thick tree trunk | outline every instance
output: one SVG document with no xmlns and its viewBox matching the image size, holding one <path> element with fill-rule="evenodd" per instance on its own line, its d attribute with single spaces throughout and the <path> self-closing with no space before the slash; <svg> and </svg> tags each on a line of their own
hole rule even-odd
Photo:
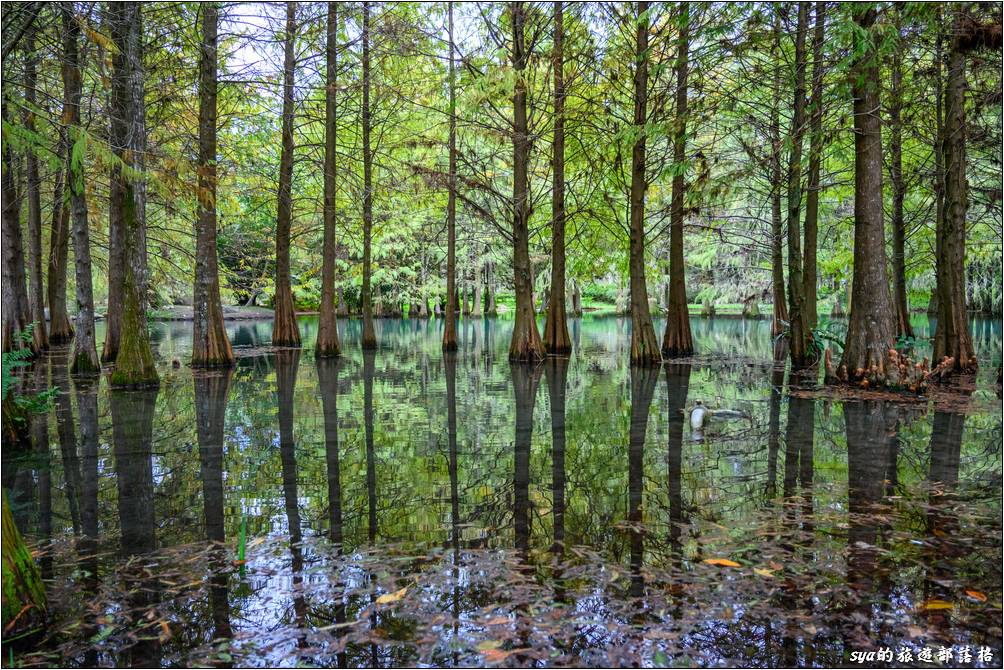
<svg viewBox="0 0 1004 670">
<path fill-rule="evenodd" d="M 117 120 L 113 127 L 117 132 L 110 138 L 113 149 L 126 167 L 119 172 L 122 219 L 122 246 L 123 254 L 121 294 L 122 305 L 120 346 L 109 382 L 114 386 L 142 387 L 158 385 L 159 381 L 154 362 L 147 324 L 145 295 L 147 284 L 145 217 L 146 193 L 145 177 L 140 174 L 144 168 L 143 156 L 145 149 L 145 110 L 142 59 L 142 24 L 141 5 L 137 2 L 123 2 L 112 6 L 112 37 L 119 52 L 113 56 L 114 72 L 112 83 L 113 113 Z"/>
<path fill-rule="evenodd" d="M 220 294 L 217 248 L 217 73 L 218 7 L 213 1 L 202 5 L 202 50 L 200 62 L 200 114 L 199 123 L 198 210 L 196 238 L 196 261 L 193 300 L 194 319 L 192 365 L 200 367 L 229 366 L 234 362 L 233 352 L 226 332 Z"/>
<path fill-rule="evenodd" d="M 48 261 L 47 301 L 49 308 L 49 339 L 51 344 L 63 344 L 71 342 L 74 333 L 66 306 L 67 274 L 69 239 L 69 210 L 64 201 L 64 187 L 66 144 L 65 132 L 61 130 L 57 156 L 60 166 L 56 172 L 53 193 L 53 203 L 52 222 L 50 228 L 50 251 Z"/>
<path fill-rule="evenodd" d="M 554 80 L 554 122 L 552 204 L 552 231 L 551 298 L 548 303 L 543 339 L 544 350 L 553 355 L 563 355 L 571 352 L 571 342 L 568 334 L 565 299 L 565 196 L 564 80 L 563 67 L 564 62 L 563 45 L 563 11 L 562 2 L 554 2 L 552 67 Z"/>
<path fill-rule="evenodd" d="M 364 243 L 363 266 L 362 305 L 363 327 L 361 345 L 364 350 L 377 349 L 377 341 L 373 320 L 373 309 L 371 288 L 372 260 L 371 242 L 372 238 L 372 158 L 371 145 L 370 72 L 370 2 L 363 2 L 362 46 L 362 142 L 364 181 L 363 206 L 363 229 Z"/>
<path fill-rule="evenodd" d="M 906 193 L 902 161 L 903 123 L 902 119 L 903 97 L 902 44 L 898 44 L 892 54 L 890 102 L 889 114 L 890 136 L 890 163 L 889 172 L 892 195 L 892 259 L 893 299 L 896 311 L 896 331 L 898 336 L 913 337 L 913 331 L 910 323 L 905 271 L 905 238 L 904 201 Z M 896 6 L 897 34 L 899 26 L 900 8 Z"/>
<path fill-rule="evenodd" d="M 449 116 L 448 159 L 449 163 L 447 217 L 448 250 L 447 257 L 447 295 L 453 295 L 456 290 L 456 158 L 456 99 L 455 50 L 453 38 L 453 2 L 448 2 L 449 75 Z M 444 327 L 442 345 L 443 351 L 453 351 L 457 349 L 457 333 L 456 322 L 457 316 L 452 301 L 447 301 L 444 317 Z"/>
<path fill-rule="evenodd" d="M 652 365 L 661 361 L 661 356 L 656 339 L 649 309 L 645 269 L 645 198 L 648 185 L 646 175 L 646 137 L 644 128 L 647 121 L 648 83 L 650 53 L 648 40 L 649 34 L 648 1 L 636 2 L 636 27 L 634 82 L 634 111 L 633 122 L 638 134 L 632 150 L 632 170 L 630 192 L 630 248 L 629 263 L 632 330 L 630 360 L 632 365 Z"/>
<path fill-rule="evenodd" d="M 338 4 L 330 1 L 327 6 L 326 63 L 325 130 L 324 178 L 324 198 L 323 209 L 324 223 L 321 302 L 315 357 L 338 357 L 341 352 L 336 319 L 335 272 L 337 248 L 336 235 L 337 151 L 337 56 Z"/>
<path fill-rule="evenodd" d="M 3 304 L 3 332 L 2 347 L 5 352 L 25 346 L 34 347 L 34 342 L 29 344 L 21 341 L 18 335 L 26 329 L 30 323 L 30 314 L 25 284 L 25 263 L 20 222 L 21 198 L 16 180 L 13 151 L 9 143 L 4 146 L 2 172 L 2 241 L 3 245 L 2 254 L 3 280 L 2 284 Z M 6 103 L 3 107 L 3 120 L 7 121 Z"/>
<path fill-rule="evenodd" d="M 868 41 L 859 45 L 862 49 L 851 68 L 855 139 L 855 214 L 852 299 L 844 350 L 838 373 L 839 378 L 854 381 L 867 378 L 884 385 L 888 366 L 888 352 L 894 346 L 895 322 L 888 281 L 883 211 L 881 121 L 877 112 L 879 105 L 880 62 L 874 36 L 869 35 L 876 18 L 876 9 L 863 5 L 855 7 L 854 18 L 860 30 L 867 35 L 856 38 Z"/>
<path fill-rule="evenodd" d="M 783 235 L 781 193 L 781 156 L 782 146 L 780 132 L 780 118 L 779 107 L 780 103 L 782 58 L 780 45 L 781 25 L 780 6 L 774 6 L 773 44 L 774 74 L 770 127 L 771 151 L 771 232 L 773 309 L 772 336 L 777 336 L 785 331 L 785 323 L 788 319 L 783 262 Z"/>
<path fill-rule="evenodd" d="M 33 325 L 33 346 L 36 351 L 47 349 L 49 342 L 45 313 L 45 291 L 42 270 L 42 221 L 39 167 L 35 149 L 31 148 L 26 153 L 26 178 L 29 288 L 28 294 L 29 317 Z M 33 21 L 24 35 L 25 51 L 25 101 L 27 109 L 24 114 L 25 129 L 30 133 L 36 133 L 35 113 L 33 111 L 37 103 L 36 83 L 37 79 L 37 62 L 38 54 L 35 47 L 35 29 Z"/>
<path fill-rule="evenodd" d="M 123 236 L 123 208 L 124 197 L 121 192 L 122 185 L 120 164 L 114 161 L 109 168 L 108 248 L 107 257 L 107 296 L 104 323 L 104 337 L 101 358 L 103 362 L 110 363 L 116 360 L 120 346 L 121 337 L 123 268 L 124 261 Z M 113 29 L 114 17 L 114 8 L 109 4 L 105 4 L 102 13 L 102 29 L 109 35 Z M 123 136 L 125 131 L 116 125 L 124 123 L 124 119 L 119 115 L 109 115 L 108 138 Z M 110 90 L 105 97 L 109 108 L 114 107 L 113 94 Z M 99 58 L 103 72 L 103 59 Z"/>
<path fill-rule="evenodd" d="M 805 87 L 807 60 L 805 44 L 808 27 L 809 2 L 799 2 L 795 44 L 795 77 L 792 124 L 789 134 L 789 156 L 787 180 L 787 202 L 788 284 L 790 343 L 789 349 L 792 363 L 796 368 L 811 365 L 819 359 L 816 353 L 810 349 L 811 329 L 805 318 L 802 270 L 801 229 L 801 206 L 802 154 L 805 119 L 806 92 Z"/>
<path fill-rule="evenodd" d="M 803 320 L 808 329 L 815 329 L 818 323 L 817 302 L 817 273 L 818 206 L 821 187 L 820 175 L 822 159 L 823 83 L 824 77 L 823 54 L 825 35 L 825 1 L 816 1 L 815 6 L 815 23 L 813 43 L 813 85 L 810 103 L 810 142 L 804 230 L 803 301 Z"/>
<path fill-rule="evenodd" d="M 965 297 L 965 254 L 966 218 L 968 207 L 968 186 L 966 174 L 966 122 L 965 118 L 966 58 L 963 41 L 965 8 L 956 7 L 952 30 L 955 34 L 948 53 L 947 79 L 944 94 L 944 109 L 943 162 L 945 172 L 943 224 L 936 236 L 940 244 L 937 261 L 938 316 L 934 339 L 934 360 L 939 361 L 946 356 L 954 359 L 954 369 L 963 372 L 973 372 L 978 368 L 967 316 Z"/>
<path fill-rule="evenodd" d="M 85 197 L 85 178 L 82 152 L 75 159 L 74 155 L 77 142 L 83 143 L 80 121 L 80 102 L 82 89 L 78 46 L 80 27 L 71 2 L 63 2 L 61 6 L 63 27 L 63 56 L 62 75 L 64 87 L 64 102 L 63 117 L 67 130 L 66 183 L 69 191 L 74 247 L 77 310 L 74 340 L 70 368 L 71 373 L 82 374 L 92 374 L 100 371 L 100 362 L 97 354 L 95 341 L 94 308 L 89 240 L 88 212 Z"/>
<path fill-rule="evenodd" d="M 670 234 L 670 251 L 667 317 L 662 346 L 662 354 L 667 357 L 689 356 L 694 351 L 686 294 L 683 240 L 684 210 L 686 195 L 686 184 L 683 166 L 686 162 L 686 136 L 688 107 L 689 29 L 690 18 L 689 5 L 682 1 L 679 5 L 679 44 L 675 68 L 677 77 L 675 134 L 674 141 L 674 174 L 672 182 L 672 192 Z"/>
<path fill-rule="evenodd" d="M 545 354 L 536 321 L 533 300 L 533 275 L 529 252 L 529 235 L 528 222 L 530 209 L 528 179 L 530 142 L 528 134 L 527 97 L 527 83 L 524 75 L 528 59 L 525 46 L 525 36 L 526 6 L 518 2 L 510 2 L 513 36 L 512 59 L 515 76 L 513 101 L 514 113 L 513 140 L 514 151 L 513 170 L 513 263 L 515 298 L 515 319 L 508 357 L 512 361 L 530 361 L 542 359 Z"/>
<path fill-rule="evenodd" d="M 659 374 L 658 368 L 654 366 L 633 366 L 630 371 L 631 395 L 628 454 L 629 483 L 628 488 L 628 520 L 631 526 L 630 537 L 630 596 L 638 598 L 644 596 L 644 586 L 642 573 L 643 564 L 645 528 L 644 523 L 644 454 L 650 408 Z"/>
<path fill-rule="evenodd" d="M 284 73 L 282 123 L 282 144 L 279 168 L 276 243 L 276 264 L 274 306 L 273 345 L 299 347 L 301 343 L 291 286 L 290 265 L 290 232 L 292 220 L 292 180 L 294 152 L 295 60 L 296 16 L 296 2 L 286 2 L 286 32 L 284 42 Z"/>
</svg>

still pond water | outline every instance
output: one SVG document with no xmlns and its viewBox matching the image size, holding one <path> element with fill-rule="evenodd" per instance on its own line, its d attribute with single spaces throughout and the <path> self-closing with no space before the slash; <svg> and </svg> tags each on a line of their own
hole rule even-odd
<svg viewBox="0 0 1004 670">
<path fill-rule="evenodd" d="M 927 648 L 937 665 L 1001 666 L 1001 403 L 996 381 L 1001 358 L 1001 321 L 973 321 L 981 369 L 974 388 L 924 400 L 832 400 L 793 390 L 783 362 L 776 364 L 767 320 L 694 319 L 696 357 L 648 371 L 628 367 L 629 322 L 618 318 L 587 318 L 571 322 L 573 357 L 529 367 L 506 362 L 511 320 L 463 320 L 459 354 L 443 358 L 440 320 L 378 320 L 379 352 L 362 354 L 358 320 L 340 322 L 344 355 L 338 363 L 313 360 L 316 320 L 301 318 L 304 350 L 270 350 L 270 322 L 233 321 L 227 326 L 239 360 L 233 372 L 197 373 L 188 368 L 191 323 L 151 324 L 162 380 L 159 391 L 118 392 L 70 380 L 59 348 L 25 374 L 30 384 L 60 389 L 53 411 L 34 425 L 31 453 L 3 452 L 3 475 L 18 524 L 37 548 L 54 615 L 48 638 L 3 660 L 23 665 L 142 666 L 645 665 L 837 666 L 883 646 L 913 659 L 871 665 L 914 665 Z M 685 413 L 697 401 L 744 415 L 693 430 Z"/>
</svg>

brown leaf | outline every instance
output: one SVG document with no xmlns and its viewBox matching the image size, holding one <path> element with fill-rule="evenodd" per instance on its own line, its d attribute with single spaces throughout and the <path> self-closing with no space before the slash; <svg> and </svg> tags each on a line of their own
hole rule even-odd
<svg viewBox="0 0 1004 670">
<path fill-rule="evenodd" d="M 987 602 L 987 597 L 984 593 L 974 590 L 970 590 L 968 589 L 964 591 L 969 597 L 977 601 L 982 602 Z"/>
</svg>

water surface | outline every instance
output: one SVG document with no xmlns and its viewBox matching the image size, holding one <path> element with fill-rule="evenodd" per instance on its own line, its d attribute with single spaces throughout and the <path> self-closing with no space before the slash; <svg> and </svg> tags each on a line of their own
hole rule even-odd
<svg viewBox="0 0 1004 670">
<path fill-rule="evenodd" d="M 1001 655 L 1001 404 L 995 383 L 1001 356 L 1001 321 L 973 321 L 981 369 L 975 388 L 940 399 L 833 401 L 791 394 L 784 361 L 776 362 L 767 320 L 693 319 L 697 357 L 646 371 L 627 367 L 630 323 L 620 318 L 586 318 L 570 322 L 574 354 L 533 367 L 506 361 L 511 320 L 462 319 L 457 355 L 443 357 L 440 320 L 378 319 L 379 351 L 363 354 L 358 320 L 339 323 L 345 355 L 338 362 L 313 360 L 316 320 L 301 318 L 304 350 L 271 350 L 269 322 L 228 322 L 239 364 L 232 372 L 194 372 L 188 368 L 192 324 L 178 321 L 150 324 L 162 379 L 159 391 L 118 391 L 70 380 L 59 348 L 26 374 L 28 384 L 60 388 L 53 412 L 35 423 L 31 453 L 3 452 L 3 476 L 19 526 L 37 546 L 55 612 L 51 636 L 18 662 L 78 665 L 545 665 L 830 665 L 846 663 L 855 650 L 953 648 L 951 665 L 978 666 L 977 651 L 985 647 L 999 666 Z M 697 401 L 749 415 L 695 432 L 683 412 Z M 922 337 L 931 327 L 923 317 L 915 324 Z M 971 648 L 973 662 L 959 661 L 962 647 Z"/>
</svg>

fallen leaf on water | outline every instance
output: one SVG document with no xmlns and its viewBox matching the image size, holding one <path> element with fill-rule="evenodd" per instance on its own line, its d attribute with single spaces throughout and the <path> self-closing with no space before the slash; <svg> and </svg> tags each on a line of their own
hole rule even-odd
<svg viewBox="0 0 1004 670">
<path fill-rule="evenodd" d="M 495 650 L 502 645 L 502 641 L 496 640 L 485 640 L 477 643 L 477 649 L 482 652 L 487 652 L 491 650 Z"/>
<path fill-rule="evenodd" d="M 379 596 L 376 601 L 377 604 L 387 604 L 399 601 L 403 598 L 409 587 L 404 587 L 397 591 Z"/>
<path fill-rule="evenodd" d="M 773 578 L 774 576 L 772 571 L 767 569 L 759 568 L 754 568 L 753 572 L 757 575 L 762 577 L 769 578 Z"/>
<path fill-rule="evenodd" d="M 921 637 L 924 633 L 920 627 L 910 625 L 912 626 L 907 626 L 907 633 L 911 639 Z"/>
<path fill-rule="evenodd" d="M 484 622 L 484 625 L 501 625 L 511 623 L 511 619 L 507 617 L 503 616 L 498 616 L 500 617 L 495 617 Z"/>
<path fill-rule="evenodd" d="M 723 567 L 742 567 L 739 563 L 728 559 L 720 558 L 711 558 L 707 559 L 703 559 L 703 563 Z"/>
<path fill-rule="evenodd" d="M 954 604 L 943 600 L 936 599 L 932 599 L 925 602 L 921 605 L 920 609 L 929 611 L 936 610 L 945 610 L 954 608 Z"/>
<path fill-rule="evenodd" d="M 487 663 L 500 663 L 506 659 L 511 655 L 518 652 L 527 651 L 524 647 L 523 649 L 504 650 L 494 649 L 483 650 L 481 653 Z"/>
<path fill-rule="evenodd" d="M 775 571 L 780 570 L 784 567 L 782 565 L 774 561 L 770 561 L 769 563 L 768 561 L 768 566 Z"/>
<path fill-rule="evenodd" d="M 987 602 L 987 596 L 981 592 L 967 589 L 965 592 L 969 597 L 980 602 Z"/>
</svg>

